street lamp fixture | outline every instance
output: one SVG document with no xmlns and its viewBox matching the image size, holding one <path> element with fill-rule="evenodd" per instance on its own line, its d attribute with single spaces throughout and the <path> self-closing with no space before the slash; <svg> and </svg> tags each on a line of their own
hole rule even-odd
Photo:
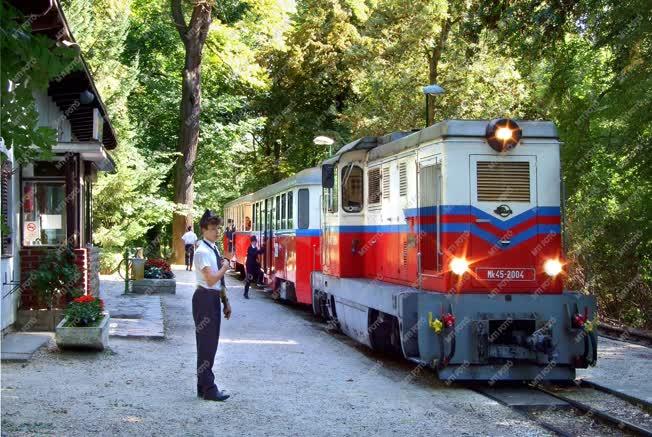
<svg viewBox="0 0 652 437">
<path fill-rule="evenodd" d="M 436 84 L 431 84 L 423 87 L 423 92 L 425 97 L 426 109 L 425 116 L 426 114 L 426 127 L 430 126 L 434 120 L 431 119 L 429 113 L 429 96 L 442 95 L 446 91 L 442 87 Z M 434 111 L 433 113 L 433 119 L 434 117 Z"/>
<path fill-rule="evenodd" d="M 329 137 L 325 136 L 318 136 L 314 138 L 313 143 L 316 145 L 328 145 L 329 147 L 329 156 L 333 155 L 332 154 L 332 145 L 334 144 L 335 140 Z"/>
</svg>

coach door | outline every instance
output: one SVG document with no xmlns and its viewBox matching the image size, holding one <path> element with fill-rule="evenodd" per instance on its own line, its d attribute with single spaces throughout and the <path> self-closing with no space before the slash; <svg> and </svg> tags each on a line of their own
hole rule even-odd
<svg viewBox="0 0 652 437">
<path fill-rule="evenodd" d="M 442 182 L 441 171 L 441 165 L 436 157 L 422 161 L 418 164 L 417 179 L 417 223 L 418 239 L 417 268 L 420 286 L 424 278 L 437 276 L 441 270 L 440 212 L 439 207 L 441 203 L 442 193 L 441 186 Z"/>
</svg>

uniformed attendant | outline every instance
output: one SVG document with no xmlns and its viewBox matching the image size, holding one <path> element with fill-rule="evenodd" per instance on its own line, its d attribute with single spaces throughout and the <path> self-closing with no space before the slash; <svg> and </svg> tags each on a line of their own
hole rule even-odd
<svg viewBox="0 0 652 437">
<path fill-rule="evenodd" d="M 257 248 L 257 237 L 253 234 L 250 238 L 250 245 L 247 251 L 245 266 L 246 268 L 246 278 L 244 290 L 244 298 L 249 299 L 248 294 L 251 282 L 257 283 L 260 275 L 260 265 L 257 260 L 258 255 L 262 254 L 265 250 Z"/>
<path fill-rule="evenodd" d="M 225 401 L 229 396 L 218 389 L 212 369 L 219 339 L 221 316 L 221 311 L 220 299 L 223 305 L 224 316 L 228 320 L 231 314 L 231 307 L 227 297 L 224 276 L 229 267 L 228 261 L 223 259 L 216 244 L 218 237 L 218 230 L 222 223 L 221 219 L 207 210 L 200 220 L 200 226 L 203 238 L 199 243 L 194 258 L 194 264 L 196 273 L 197 287 L 192 299 L 192 309 L 196 332 L 197 354 L 197 395 L 211 401 Z"/>
</svg>

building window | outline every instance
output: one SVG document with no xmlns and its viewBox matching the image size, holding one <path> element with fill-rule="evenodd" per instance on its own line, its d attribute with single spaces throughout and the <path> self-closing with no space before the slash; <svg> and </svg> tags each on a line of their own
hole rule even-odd
<svg viewBox="0 0 652 437">
<path fill-rule="evenodd" d="M 375 204 L 379 204 L 381 201 L 381 172 L 380 168 L 376 168 L 368 170 L 368 202 L 370 205 Z"/>
<path fill-rule="evenodd" d="M 66 243 L 66 203 L 65 186 L 63 182 L 28 181 L 23 183 L 22 221 L 23 231 L 23 246 L 49 245 L 60 245 Z"/>
<path fill-rule="evenodd" d="M 349 165 L 342 170 L 342 207 L 345 212 L 353 213 L 362 211 L 363 205 L 363 171 L 361 167 L 352 165 Z"/>
</svg>

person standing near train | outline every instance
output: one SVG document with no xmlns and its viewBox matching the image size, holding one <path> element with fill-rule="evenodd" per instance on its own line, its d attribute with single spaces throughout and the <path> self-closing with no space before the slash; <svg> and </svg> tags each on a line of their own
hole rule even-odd
<svg viewBox="0 0 652 437">
<path fill-rule="evenodd" d="M 257 283 L 260 277 L 260 264 L 258 261 L 258 256 L 264 252 L 263 248 L 258 249 L 257 242 L 257 237 L 253 234 L 250 238 L 250 245 L 247 251 L 245 266 L 246 270 L 246 278 L 244 290 L 244 295 L 245 299 L 250 299 L 248 294 L 250 286 L 252 282 Z"/>
<path fill-rule="evenodd" d="M 185 263 L 187 271 L 192 271 L 193 260 L 194 258 L 194 253 L 198 239 L 196 234 L 192 230 L 192 226 L 187 226 L 187 232 L 180 238 L 184 241 L 185 253 Z"/>
<path fill-rule="evenodd" d="M 220 302 L 222 302 L 224 317 L 229 320 L 232 310 L 226 292 L 224 276 L 229 267 L 229 260 L 223 259 L 216 243 L 219 237 L 219 228 L 222 224 L 222 220 L 207 209 L 200 221 L 200 226 L 203 238 L 198 247 L 194 259 L 197 288 L 193 295 L 192 302 L 192 310 L 195 327 L 197 350 L 197 395 L 205 400 L 216 401 L 224 401 L 230 396 L 219 390 L 215 383 L 215 377 L 212 369 L 219 339 L 221 319 Z"/>
</svg>

